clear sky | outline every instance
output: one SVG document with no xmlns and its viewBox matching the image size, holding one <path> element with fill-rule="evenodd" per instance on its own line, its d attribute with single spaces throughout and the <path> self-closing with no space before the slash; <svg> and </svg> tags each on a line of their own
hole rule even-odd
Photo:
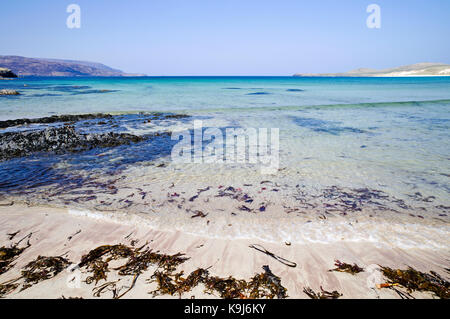
<svg viewBox="0 0 450 319">
<path fill-rule="evenodd" d="M 127 72 L 155 75 L 290 75 L 297 72 L 339 72 L 361 67 L 382 68 L 422 62 L 439 62 L 450 63 L 450 0 L 285 0 L 52 0 L 3 0 L 1 5 L 0 34 L 0 55 L 21 55 L 29 57 L 62 58 L 100 62 Z M 81 29 L 69 29 L 66 25 L 66 8 L 71 2 L 81 6 Z M 381 9 L 381 29 L 370 29 L 366 27 L 367 5 L 377 3 Z"/>
</svg>

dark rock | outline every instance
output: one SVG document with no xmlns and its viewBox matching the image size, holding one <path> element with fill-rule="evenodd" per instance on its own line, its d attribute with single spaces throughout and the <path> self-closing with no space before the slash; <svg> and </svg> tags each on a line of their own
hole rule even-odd
<svg viewBox="0 0 450 319">
<path fill-rule="evenodd" d="M 5 68 L 0 68 L 0 78 L 17 78 L 17 75 L 9 69 Z"/>
<path fill-rule="evenodd" d="M 0 96 L 13 95 L 20 95 L 20 93 L 18 91 L 14 90 L 7 89 L 3 89 L 1 90 L 0 91 Z"/>
<path fill-rule="evenodd" d="M 92 133 L 88 134 L 84 134 L 77 132 L 73 126 L 65 126 L 57 128 L 48 128 L 44 130 L 37 131 L 17 132 L 8 132 L 0 135 L 0 161 L 30 155 L 37 152 L 47 152 L 59 154 L 67 152 L 78 152 L 100 147 L 113 147 L 121 145 L 143 141 L 146 138 L 130 134 L 109 132 L 107 133 L 96 134 Z"/>
<path fill-rule="evenodd" d="M 45 124 L 63 122 L 75 122 L 83 120 L 102 118 L 112 118 L 112 116 L 107 114 L 97 113 L 95 114 L 91 114 L 69 115 L 56 115 L 48 117 L 29 119 L 18 119 L 12 120 L 0 121 L 0 128 L 6 128 L 20 125 L 35 124 Z"/>
</svg>

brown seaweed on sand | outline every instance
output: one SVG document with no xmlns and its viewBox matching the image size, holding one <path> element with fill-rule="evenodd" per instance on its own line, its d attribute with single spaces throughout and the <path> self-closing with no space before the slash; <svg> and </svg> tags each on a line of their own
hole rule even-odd
<svg viewBox="0 0 450 319">
<path fill-rule="evenodd" d="M 2 274 L 6 272 L 13 266 L 12 263 L 25 249 L 26 248 L 19 248 L 14 246 L 10 248 L 2 246 L 4 247 L 0 247 L 0 274 Z"/>
<path fill-rule="evenodd" d="M 120 298 L 133 288 L 140 274 L 147 270 L 150 265 L 155 265 L 165 273 L 172 273 L 176 267 L 188 259 L 184 255 L 180 253 L 172 255 L 161 254 L 153 251 L 148 248 L 143 249 L 147 244 L 138 248 L 129 247 L 122 244 L 117 245 L 108 245 L 100 246 L 92 250 L 87 254 L 82 257 L 79 267 L 85 267 L 91 275 L 85 281 L 89 284 L 95 281 L 95 285 L 101 280 L 107 280 L 107 272 L 109 272 L 109 263 L 111 260 L 126 259 L 124 264 L 113 269 L 120 276 L 133 276 L 132 283 L 124 293 L 120 294 L 118 293 L 125 287 L 117 288 L 116 285 L 118 281 L 112 282 L 107 282 L 93 289 L 94 296 L 98 297 L 104 292 L 109 291 L 113 291 L 113 298 Z"/>
<path fill-rule="evenodd" d="M 108 245 L 100 246 L 92 250 L 87 254 L 82 256 L 81 261 L 78 265 L 80 267 L 86 267 L 88 272 L 89 272 L 93 275 L 86 277 L 86 283 L 90 285 L 94 280 L 96 285 L 100 280 L 107 280 L 107 272 L 109 272 L 108 265 L 111 260 L 116 260 L 122 258 L 126 258 L 132 255 L 133 251 L 132 249 L 124 245 L 118 244 L 120 245 Z"/>
<path fill-rule="evenodd" d="M 248 247 L 251 248 L 261 252 L 275 259 L 281 263 L 285 265 L 290 267 L 294 268 L 298 265 L 296 263 L 288 260 L 279 256 L 278 256 L 271 252 L 267 250 L 262 246 L 257 244 L 253 244 Z"/>
<path fill-rule="evenodd" d="M 356 274 L 364 271 L 364 269 L 358 266 L 356 263 L 352 265 L 347 263 L 342 262 L 338 260 L 335 260 L 335 264 L 336 268 L 332 269 L 329 270 L 329 271 L 346 272 L 351 274 L 354 275 Z"/>
<path fill-rule="evenodd" d="M 148 249 L 141 252 L 139 248 L 135 252 L 135 254 L 130 256 L 126 264 L 114 269 L 119 271 L 119 275 L 125 276 L 126 275 L 138 275 L 145 271 L 151 265 L 155 265 L 159 268 L 163 269 L 167 272 L 171 272 L 175 270 L 177 266 L 189 259 L 180 253 L 173 255 L 161 254 Z"/>
<path fill-rule="evenodd" d="M 409 266 L 407 270 L 396 269 L 392 269 L 388 267 L 381 267 L 382 274 L 387 278 L 389 284 L 398 284 L 406 288 L 409 293 L 413 291 L 427 291 L 433 293 L 440 298 L 445 299 L 450 299 L 450 282 L 441 277 L 440 275 L 433 271 L 426 273 L 418 271 Z"/>
<path fill-rule="evenodd" d="M 248 288 L 248 283 L 244 280 L 238 280 L 231 276 L 227 278 L 222 278 L 214 276 L 215 277 L 208 277 L 205 283 L 206 288 L 204 293 L 212 294 L 215 292 L 217 292 L 221 298 L 228 299 L 237 299 L 235 298 L 245 299 L 246 295 L 245 293 Z"/>
<path fill-rule="evenodd" d="M 306 294 L 312 299 L 337 299 L 342 296 L 342 294 L 336 291 L 328 292 L 330 291 L 326 291 L 321 287 L 320 286 L 321 292 L 316 293 L 309 287 L 304 288 L 303 291 Z"/>
<path fill-rule="evenodd" d="M 6 295 L 9 294 L 15 290 L 20 284 L 16 282 L 21 278 L 17 278 L 4 283 L 0 284 L 0 298 L 1 298 Z"/>
<path fill-rule="evenodd" d="M 190 291 L 199 284 L 203 284 L 205 288 L 204 292 L 212 295 L 217 294 L 220 298 L 231 299 L 267 298 L 271 299 L 275 297 L 282 299 L 287 297 L 287 290 L 281 285 L 281 281 L 279 277 L 273 274 L 268 266 L 263 266 L 264 272 L 256 275 L 248 281 L 231 277 L 223 278 L 216 276 L 210 276 L 208 269 L 199 268 L 191 273 L 184 279 L 183 272 L 174 274 L 169 272 L 156 271 L 151 277 L 149 282 L 156 282 L 158 286 L 156 290 L 150 292 L 153 296 L 162 295 L 172 295 L 185 293 Z"/>
<path fill-rule="evenodd" d="M 206 217 L 208 214 L 208 213 L 206 214 L 200 211 L 196 211 L 194 215 L 191 216 L 191 218 L 201 217 L 202 218 Z"/>
<path fill-rule="evenodd" d="M 13 233 L 9 233 L 7 234 L 9 238 L 7 239 L 12 240 L 20 231 L 20 230 Z"/>
<path fill-rule="evenodd" d="M 0 247 L 0 275 L 8 271 L 8 270 L 12 268 L 13 264 L 12 264 L 18 257 L 21 254 L 29 247 L 32 245 L 28 241 L 25 247 L 18 247 L 18 246 L 23 239 L 28 238 L 31 236 L 31 232 L 30 234 L 26 236 L 18 242 L 10 247 Z"/>
<path fill-rule="evenodd" d="M 32 261 L 25 266 L 22 271 L 22 277 L 25 282 L 23 286 L 22 290 L 26 289 L 40 282 L 54 277 L 70 265 L 69 261 L 61 256 L 53 257 L 38 256 L 36 260 Z"/>
<path fill-rule="evenodd" d="M 264 265 L 262 268 L 264 269 L 264 273 L 259 274 L 253 277 L 249 285 L 250 293 L 250 298 L 254 298 L 258 299 L 264 297 L 273 299 L 275 295 L 278 299 L 283 299 L 287 298 L 287 289 L 281 285 L 281 278 L 273 274 L 268 266 Z"/>
<path fill-rule="evenodd" d="M 21 272 L 21 276 L 17 278 L 4 283 L 0 284 L 0 297 L 1 297 L 12 292 L 16 289 L 21 285 L 22 285 L 21 291 L 27 289 L 33 285 L 45 280 L 50 279 L 54 277 L 70 265 L 69 261 L 61 256 L 53 257 L 37 256 L 39 257 L 30 262 L 23 268 Z"/>
</svg>

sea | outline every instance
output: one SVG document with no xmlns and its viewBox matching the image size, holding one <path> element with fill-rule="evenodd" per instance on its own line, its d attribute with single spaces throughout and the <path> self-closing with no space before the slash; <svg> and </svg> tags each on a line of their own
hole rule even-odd
<svg viewBox="0 0 450 319">
<path fill-rule="evenodd" d="M 20 96 L 0 96 L 0 121 L 23 118 L 36 118 L 67 114 L 103 113 L 114 115 L 114 121 L 89 120 L 69 124 L 84 132 L 100 132 L 111 131 L 145 136 L 157 132 L 194 132 L 194 121 L 202 124 L 203 129 L 217 128 L 223 132 L 230 128 L 278 129 L 277 169 L 269 174 L 263 173 L 259 163 L 250 163 L 246 160 L 217 163 L 174 161 L 172 151 L 178 140 L 166 136 L 131 145 L 66 154 L 38 154 L 0 162 L 0 195 L 30 204 L 63 206 L 72 214 L 111 219 L 132 223 L 147 223 L 152 227 L 217 237 L 236 238 L 256 238 L 269 241 L 311 242 L 366 241 L 388 246 L 448 249 L 450 241 L 450 77 L 349 78 L 277 77 L 129 77 L 107 78 L 27 77 L 0 82 L 0 88 L 20 91 Z M 0 129 L 1 133 L 41 129 L 68 123 L 25 125 Z M 154 117 L 158 113 L 188 117 Z"/>
</svg>

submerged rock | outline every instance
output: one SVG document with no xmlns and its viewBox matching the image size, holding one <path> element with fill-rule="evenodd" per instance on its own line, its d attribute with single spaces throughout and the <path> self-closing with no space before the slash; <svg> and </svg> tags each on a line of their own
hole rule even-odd
<svg viewBox="0 0 450 319">
<path fill-rule="evenodd" d="M 85 120 L 98 119 L 111 119 L 116 118 L 121 116 L 119 115 L 113 115 L 101 113 L 94 113 L 90 114 L 62 115 L 55 115 L 47 117 L 38 118 L 34 118 L 28 119 L 28 118 L 0 121 L 0 129 L 2 129 L 21 125 L 36 124 L 64 123 L 67 122 L 76 122 Z M 140 115 L 146 116 L 145 121 L 162 120 L 169 120 L 189 118 L 191 116 L 186 114 L 166 113 L 159 113 L 157 112 L 147 113 L 141 112 Z"/>
<path fill-rule="evenodd" d="M 100 147 L 112 147 L 126 144 L 140 142 L 147 138 L 125 133 L 114 133 L 112 132 L 97 134 L 92 133 L 84 134 L 77 132 L 73 126 L 65 126 L 57 128 L 49 128 L 39 131 L 15 132 L 8 132 L 0 135 L 0 161 L 7 160 L 13 158 L 26 156 L 38 152 L 47 152 L 60 154 L 67 152 L 78 152 Z"/>
<path fill-rule="evenodd" d="M 112 115 L 99 113 L 93 114 L 68 115 L 56 115 L 48 117 L 37 118 L 31 119 L 23 118 L 25 119 L 16 119 L 12 120 L 0 121 L 0 128 L 6 128 L 20 125 L 31 124 L 46 124 L 62 122 L 76 122 L 82 120 L 95 119 L 99 118 L 103 118 L 107 119 L 112 118 Z"/>
<path fill-rule="evenodd" d="M 14 90 L 7 89 L 3 89 L 1 90 L 0 91 L 0 96 L 3 95 L 20 95 L 20 93 L 18 91 Z"/>
</svg>

